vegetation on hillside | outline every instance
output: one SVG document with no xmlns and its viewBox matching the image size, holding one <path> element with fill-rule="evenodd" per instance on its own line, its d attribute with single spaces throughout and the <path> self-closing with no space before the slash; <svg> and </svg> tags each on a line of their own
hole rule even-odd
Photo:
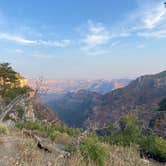
<svg viewBox="0 0 166 166">
<path fill-rule="evenodd" d="M 4 98 L 6 102 L 9 102 L 17 96 L 25 93 L 29 90 L 29 87 L 28 86 L 22 87 L 19 86 L 19 74 L 16 72 L 14 70 L 9 63 L 1 63 L 0 66 L 0 96 L 1 94 L 2 98 Z"/>
<path fill-rule="evenodd" d="M 141 147 L 145 154 L 159 161 L 166 162 L 166 139 L 163 138 L 158 136 L 153 136 L 151 135 L 146 137 L 142 140 L 141 145 Z"/>
<path fill-rule="evenodd" d="M 110 125 L 106 130 L 106 134 L 105 139 L 111 143 L 125 146 L 129 146 L 133 144 L 138 144 L 140 141 L 142 137 L 142 130 L 138 125 L 138 121 L 139 123 L 138 117 L 132 114 L 130 114 L 123 117 L 122 118 L 119 125 L 117 126 Z"/>
<path fill-rule="evenodd" d="M 16 122 L 16 127 L 22 129 L 26 129 L 31 130 L 38 131 L 45 134 L 45 135 L 53 140 L 54 140 L 56 136 L 57 136 L 59 132 L 60 133 L 66 134 L 72 137 L 75 137 L 79 135 L 80 134 L 80 130 L 75 128 L 71 128 L 65 125 L 60 124 L 54 125 L 49 124 L 49 123 L 37 120 L 38 121 L 20 121 Z"/>
<path fill-rule="evenodd" d="M 98 164 L 89 159 L 89 163 L 82 155 L 81 152 L 77 151 L 77 153 L 71 154 L 71 156 L 67 158 L 62 158 L 58 159 L 58 155 L 53 153 L 49 153 L 39 148 L 36 142 L 33 138 L 28 136 L 23 133 L 25 132 L 20 132 L 20 130 L 14 128 L 10 129 L 9 127 L 9 131 L 8 135 L 3 134 L 0 138 L 0 165 L 5 165 L 9 166 L 18 165 L 28 166 L 26 165 L 44 166 L 48 165 L 53 166 L 98 166 Z M 109 152 L 107 157 L 106 157 L 104 162 L 104 166 L 159 166 L 164 166 L 160 163 L 158 163 L 154 161 L 150 161 L 143 159 L 141 159 L 137 148 L 133 146 L 127 147 L 112 145 L 111 145 L 104 143 L 100 143 L 101 146 Z M 96 144 L 94 142 L 94 140 L 92 144 Z"/>
<path fill-rule="evenodd" d="M 131 146 L 139 146 L 141 150 L 145 156 L 148 156 L 162 162 L 166 162 L 166 139 L 155 135 L 155 133 L 151 134 L 147 134 L 138 124 L 138 119 L 135 115 L 129 114 L 130 115 L 126 115 L 122 118 L 119 126 L 113 126 L 111 125 L 106 131 L 106 133 L 105 140 L 110 143 L 114 145 Z"/>
<path fill-rule="evenodd" d="M 99 166 L 103 166 L 107 160 L 111 151 L 109 150 L 108 146 L 130 147 L 134 147 L 138 149 L 139 152 L 145 156 L 148 156 L 157 160 L 161 162 L 166 162 L 166 140 L 163 138 L 156 135 L 145 135 L 143 131 L 139 125 L 139 121 L 136 116 L 132 114 L 128 114 L 122 118 L 118 126 L 111 125 L 106 131 L 106 135 L 104 137 L 99 136 L 94 133 L 88 133 L 82 137 L 82 139 L 78 142 L 73 143 L 73 140 L 77 140 L 77 138 L 81 137 L 82 133 L 79 129 L 71 128 L 64 125 L 51 125 L 45 122 L 38 121 L 32 122 L 33 121 L 21 122 L 17 122 L 16 126 L 20 129 L 26 129 L 34 131 L 38 131 L 38 134 L 47 137 L 53 141 L 57 143 L 63 143 L 65 146 L 67 151 L 71 153 L 73 157 L 77 154 L 81 154 L 80 155 L 85 162 L 90 163 L 94 163 Z"/>
</svg>

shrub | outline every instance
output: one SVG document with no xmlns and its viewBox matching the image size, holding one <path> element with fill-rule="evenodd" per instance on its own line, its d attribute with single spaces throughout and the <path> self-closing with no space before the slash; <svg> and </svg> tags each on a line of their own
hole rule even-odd
<svg viewBox="0 0 166 166">
<path fill-rule="evenodd" d="M 6 89 L 3 93 L 3 97 L 7 103 L 8 103 L 16 97 L 20 95 L 22 95 L 28 92 L 30 88 L 28 87 L 17 87 L 15 88 L 10 88 Z"/>
<path fill-rule="evenodd" d="M 44 134 L 45 134 L 51 139 L 55 141 L 55 140 L 59 142 L 60 140 L 60 136 L 63 139 L 62 142 L 68 142 L 70 140 L 69 137 L 74 137 L 79 135 L 80 134 L 80 130 L 78 129 L 70 128 L 64 125 L 56 124 L 58 125 L 52 125 L 48 123 L 40 121 L 21 121 L 16 123 L 16 127 L 22 129 L 24 128 L 30 130 L 36 130 L 43 133 Z"/>
<path fill-rule="evenodd" d="M 82 155 L 85 161 L 86 160 L 89 164 L 92 161 L 98 165 L 100 166 L 104 166 L 105 161 L 108 155 L 107 150 L 102 145 L 97 138 L 93 137 L 87 137 L 80 145 L 80 150 Z"/>
<path fill-rule="evenodd" d="M 37 130 L 42 131 L 43 129 L 42 123 L 39 121 L 34 121 L 36 122 L 32 121 L 20 121 L 16 123 L 16 127 L 21 129 L 25 128 L 26 129 L 33 130 Z"/>
<path fill-rule="evenodd" d="M 129 145 L 134 143 L 135 144 L 139 143 L 140 139 L 141 141 L 142 133 L 141 129 L 138 125 L 138 117 L 132 114 L 131 114 L 124 116 L 122 119 L 122 137 L 124 145 Z"/>
<path fill-rule="evenodd" d="M 110 126 L 106 131 L 106 140 L 110 142 L 111 143 L 126 146 L 128 146 L 132 144 L 139 144 L 142 138 L 142 131 L 140 127 L 138 125 L 138 120 L 137 116 L 136 116 L 132 114 L 128 114 L 130 115 L 126 115 L 123 117 L 122 118 L 119 125 L 121 126 L 117 126 L 110 125 Z M 118 128 L 120 127 L 120 129 Z"/>
<path fill-rule="evenodd" d="M 56 131 L 58 131 L 62 133 L 66 133 L 71 136 L 75 136 L 73 137 L 80 135 L 81 131 L 77 128 L 71 128 L 65 125 L 58 124 L 53 127 Z"/>
<path fill-rule="evenodd" d="M 7 126 L 2 124 L 0 124 L 0 134 L 8 134 L 9 131 Z"/>
<path fill-rule="evenodd" d="M 55 132 L 54 130 L 51 134 L 50 132 L 50 137 L 52 140 L 56 140 L 54 139 L 61 134 L 60 132 L 55 130 Z"/>
<path fill-rule="evenodd" d="M 158 136 L 149 136 L 145 137 L 141 144 L 141 147 L 146 155 L 148 155 L 153 158 L 159 161 L 166 162 L 166 139 L 163 138 Z"/>
</svg>

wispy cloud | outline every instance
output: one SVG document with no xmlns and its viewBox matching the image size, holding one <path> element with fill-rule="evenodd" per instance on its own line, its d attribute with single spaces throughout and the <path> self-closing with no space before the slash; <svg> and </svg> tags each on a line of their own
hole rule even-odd
<svg viewBox="0 0 166 166">
<path fill-rule="evenodd" d="M 166 20 L 166 10 L 165 8 L 162 0 L 154 1 L 153 0 L 150 2 L 146 0 L 139 0 L 138 3 L 138 8 L 133 11 L 127 15 L 125 20 L 121 23 L 120 24 L 121 29 L 123 29 L 123 34 L 120 29 L 118 35 L 122 34 L 131 35 L 131 37 L 143 37 L 147 38 L 151 37 L 158 38 L 165 38 Z M 117 28 L 118 30 L 118 27 L 115 27 L 115 29 Z"/>
<path fill-rule="evenodd" d="M 71 40 L 67 40 L 55 41 L 49 41 L 39 40 L 38 43 L 40 45 L 50 46 L 55 47 L 63 47 L 61 48 L 69 46 L 71 44 Z"/>
<path fill-rule="evenodd" d="M 87 23 L 83 28 L 79 29 L 79 33 L 81 30 L 81 40 L 80 38 L 81 48 L 80 46 L 81 51 L 87 55 L 96 55 L 94 56 L 101 55 L 111 55 L 111 48 L 121 44 L 119 41 L 121 38 L 127 38 L 131 36 L 131 33 L 123 30 L 118 32 L 113 32 L 112 28 L 108 26 L 107 26 L 101 22 L 94 22 L 91 20 L 90 19 Z M 117 38 L 118 40 L 117 42 L 116 40 Z"/>
<path fill-rule="evenodd" d="M 143 13 L 143 21 L 145 25 L 145 28 L 149 29 L 153 29 L 154 28 L 158 25 L 164 20 L 165 20 L 166 16 L 165 18 L 166 14 L 166 11 L 164 7 L 163 3 L 155 3 L 154 6 L 150 6 L 152 7 L 148 9 L 144 12 Z"/>
<path fill-rule="evenodd" d="M 92 22 L 93 21 L 88 21 L 87 30 L 85 31 L 85 35 L 82 40 L 85 45 L 89 47 L 95 47 L 101 45 L 106 44 L 110 41 L 111 37 L 111 34 L 107 28 L 101 23 L 100 22 L 96 23 Z"/>
<path fill-rule="evenodd" d="M 37 41 L 31 40 L 26 39 L 22 37 L 9 34 L 5 33 L 0 33 L 0 39 L 3 40 L 7 40 L 18 43 L 23 44 L 31 44 L 29 45 L 33 44 L 37 44 Z"/>
<path fill-rule="evenodd" d="M 109 26 L 104 25 L 102 22 L 95 22 L 91 20 L 89 20 L 86 25 L 80 28 L 79 31 L 81 35 L 80 42 L 81 45 L 80 48 L 83 53 L 87 55 L 96 55 L 94 56 L 101 55 L 111 55 L 111 48 L 116 46 L 120 44 L 122 42 L 116 41 L 115 41 L 116 39 L 120 40 L 120 38 L 126 38 L 131 36 L 131 33 L 129 32 L 122 31 L 114 33 Z"/>
<path fill-rule="evenodd" d="M 162 38 L 166 38 L 166 29 L 162 29 L 164 30 L 157 30 L 149 32 L 142 32 L 138 33 L 138 36 L 140 36 L 148 38 L 156 38 L 161 39 Z"/>
<path fill-rule="evenodd" d="M 52 41 L 46 40 L 30 40 L 23 37 L 11 34 L 5 33 L 0 33 L 0 40 L 5 40 L 14 42 L 19 44 L 28 45 L 34 46 L 39 45 L 43 46 L 58 47 L 66 47 L 70 45 L 71 41 L 69 40 Z"/>
<path fill-rule="evenodd" d="M 155 3 L 143 12 L 142 20 L 144 24 L 143 25 L 143 29 L 138 32 L 138 36 L 142 37 L 151 38 L 158 38 L 158 39 L 162 38 L 166 38 L 166 10 L 163 4 L 164 3 L 159 2 L 155 2 Z"/>
</svg>

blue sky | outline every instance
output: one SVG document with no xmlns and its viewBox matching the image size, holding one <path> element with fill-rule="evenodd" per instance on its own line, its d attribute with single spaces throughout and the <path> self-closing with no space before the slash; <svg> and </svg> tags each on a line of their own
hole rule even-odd
<svg viewBox="0 0 166 166">
<path fill-rule="evenodd" d="M 127 77 L 132 78 L 144 74 L 159 72 L 166 69 L 166 9 L 163 4 L 164 0 L 86 0 L 29 0 L 25 1 L 21 0 L 0 0 L 0 62 L 10 62 L 15 68 L 18 71 L 28 78 L 33 78 L 41 75 L 45 78 L 52 79 L 98 79 L 102 78 L 106 79 Z"/>
</svg>

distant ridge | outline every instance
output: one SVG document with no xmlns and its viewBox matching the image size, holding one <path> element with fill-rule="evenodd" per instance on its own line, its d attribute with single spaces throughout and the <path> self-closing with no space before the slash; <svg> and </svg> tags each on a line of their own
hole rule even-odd
<svg viewBox="0 0 166 166">
<path fill-rule="evenodd" d="M 70 125 L 74 126 L 75 124 L 77 127 L 77 123 L 74 121 L 71 123 L 70 119 L 76 119 L 80 117 L 79 122 L 79 127 L 86 127 L 90 121 L 90 123 L 97 123 L 101 126 L 106 125 L 112 123 L 116 121 L 125 114 L 129 113 L 133 113 L 139 116 L 144 122 L 145 126 L 148 126 L 152 118 L 156 116 L 158 107 L 158 103 L 164 98 L 166 98 L 166 71 L 155 74 L 142 76 L 133 81 L 125 87 L 118 89 L 112 91 L 103 95 L 96 93 L 89 92 L 83 91 L 76 93 L 72 93 L 65 95 L 58 99 L 53 100 L 48 102 L 52 109 L 56 110 L 60 116 L 60 118 Z"/>
<path fill-rule="evenodd" d="M 117 89 L 125 86 L 128 85 L 131 80 L 129 79 L 119 79 L 107 80 L 101 79 L 99 80 L 46 80 L 44 81 L 46 86 L 48 87 L 49 91 L 49 93 L 53 93 L 62 94 L 70 92 L 76 93 L 78 91 L 82 89 L 90 91 L 95 92 L 102 94 L 104 94 L 115 89 Z M 31 86 L 33 87 L 34 86 L 34 82 L 33 80 L 29 82 L 31 82 Z"/>
</svg>

